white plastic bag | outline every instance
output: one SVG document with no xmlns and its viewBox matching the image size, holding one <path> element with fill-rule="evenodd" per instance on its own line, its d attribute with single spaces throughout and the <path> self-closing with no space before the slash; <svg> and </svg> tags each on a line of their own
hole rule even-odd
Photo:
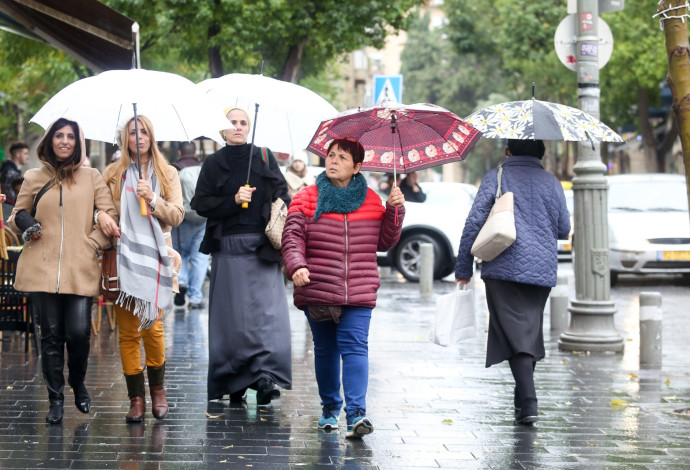
<svg viewBox="0 0 690 470">
<path fill-rule="evenodd" d="M 458 284 L 458 288 L 453 292 L 438 297 L 436 303 L 436 311 L 435 322 L 430 333 L 430 340 L 435 343 L 442 346 L 449 346 L 457 344 L 463 340 L 475 337 L 475 321 L 474 300 L 473 291 L 465 286 L 461 289 Z"/>
</svg>

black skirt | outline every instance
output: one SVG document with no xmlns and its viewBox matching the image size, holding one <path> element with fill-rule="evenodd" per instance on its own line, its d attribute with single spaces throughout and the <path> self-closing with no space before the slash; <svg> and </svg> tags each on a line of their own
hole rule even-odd
<svg viewBox="0 0 690 470">
<path fill-rule="evenodd" d="M 220 252 L 213 253 L 209 301 L 209 343 L 208 400 L 217 399 L 251 386 L 259 379 L 268 375 L 280 386 L 287 389 L 291 389 L 291 340 L 288 307 L 282 274 L 278 264 L 264 262 L 256 255 L 256 249 L 265 239 L 264 234 L 243 234 L 222 237 Z"/>
<path fill-rule="evenodd" d="M 490 317 L 486 361 L 486 367 L 499 363 L 521 353 L 532 355 L 535 361 L 542 359 L 545 355 L 543 335 L 543 313 L 551 288 L 528 284 L 490 279 L 484 279 L 486 290 L 486 296 Z"/>
</svg>

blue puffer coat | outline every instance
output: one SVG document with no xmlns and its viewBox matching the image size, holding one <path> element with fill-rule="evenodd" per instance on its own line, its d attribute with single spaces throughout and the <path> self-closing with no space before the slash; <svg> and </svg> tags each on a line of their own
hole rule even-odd
<svg viewBox="0 0 690 470">
<path fill-rule="evenodd" d="M 528 156 L 511 156 L 503 163 L 502 192 L 512 191 L 514 195 L 516 232 L 517 234 L 515 243 L 491 262 L 483 262 L 481 270 L 482 278 L 510 281 L 549 287 L 555 286 L 557 279 L 557 240 L 567 238 L 570 231 L 570 219 L 562 186 L 555 176 L 544 170 L 539 158 Z M 479 231 L 487 219 L 494 202 L 497 185 L 497 169 L 493 169 L 485 175 L 465 224 L 456 261 L 455 277 L 459 279 L 468 279 L 472 277 L 474 257 L 469 253 Z"/>
</svg>

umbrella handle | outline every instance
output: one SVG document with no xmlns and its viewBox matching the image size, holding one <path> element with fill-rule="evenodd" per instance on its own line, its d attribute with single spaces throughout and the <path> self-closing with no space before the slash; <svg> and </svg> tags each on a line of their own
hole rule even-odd
<svg viewBox="0 0 690 470">
<path fill-rule="evenodd" d="M 247 209 L 249 204 L 248 202 L 243 202 L 241 206 L 242 208 L 243 209 Z M 245 184 L 244 187 L 250 187 L 250 185 L 249 184 Z"/>
<path fill-rule="evenodd" d="M 140 202 L 140 212 L 141 216 L 147 216 L 148 212 L 147 213 L 146 203 L 145 199 L 142 197 L 139 198 Z"/>
</svg>

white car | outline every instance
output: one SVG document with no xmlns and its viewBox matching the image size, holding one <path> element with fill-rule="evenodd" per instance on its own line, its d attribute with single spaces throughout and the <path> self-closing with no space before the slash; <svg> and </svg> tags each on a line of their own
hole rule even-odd
<svg viewBox="0 0 690 470">
<path fill-rule="evenodd" d="M 427 196 L 426 201 L 422 203 L 405 202 L 406 213 L 399 242 L 391 251 L 378 253 L 379 266 L 393 266 L 408 280 L 416 282 L 419 280 L 420 261 L 420 243 L 431 243 L 434 247 L 434 278 L 439 279 L 451 274 L 454 270 L 456 257 L 463 228 L 467 217 L 477 192 L 477 188 L 469 184 L 449 182 L 421 182 L 420 186 Z"/>
<path fill-rule="evenodd" d="M 686 277 L 690 277 L 690 220 L 688 210 L 688 196 L 685 176 L 676 174 L 632 174 L 607 177 L 608 185 L 609 266 L 612 286 L 618 281 L 618 274 L 681 273 Z"/>
</svg>

